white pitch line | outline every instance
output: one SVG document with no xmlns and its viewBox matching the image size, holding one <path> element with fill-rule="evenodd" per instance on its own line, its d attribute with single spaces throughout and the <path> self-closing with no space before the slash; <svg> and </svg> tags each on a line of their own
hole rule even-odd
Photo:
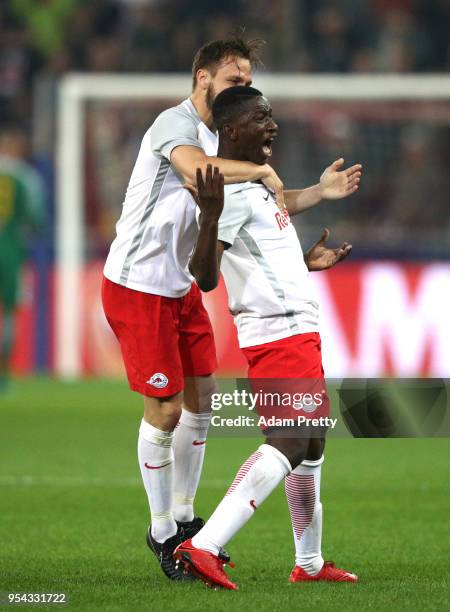
<svg viewBox="0 0 450 612">
<path fill-rule="evenodd" d="M 142 481 L 137 478 L 109 479 L 102 478 L 76 477 L 66 476 L 68 477 L 54 477 L 23 475 L 19 476 L 7 475 L 0 476 L 0 486 L 9 487 L 19 486 L 20 487 L 37 487 L 41 486 L 60 487 L 101 486 L 142 487 Z M 225 488 L 231 481 L 215 479 L 201 481 L 200 486 L 211 488 Z"/>
</svg>

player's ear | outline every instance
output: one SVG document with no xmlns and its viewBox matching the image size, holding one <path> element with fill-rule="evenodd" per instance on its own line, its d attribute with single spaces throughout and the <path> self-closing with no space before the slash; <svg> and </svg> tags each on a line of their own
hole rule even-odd
<svg viewBox="0 0 450 612">
<path fill-rule="evenodd" d="M 230 124 L 224 124 L 222 130 L 230 141 L 234 142 L 237 140 L 238 136 L 238 132 L 236 127 Z"/>
<path fill-rule="evenodd" d="M 209 71 L 205 69 L 201 68 L 197 70 L 196 77 L 197 87 L 198 87 L 203 90 L 207 90 L 211 82 L 211 75 Z"/>
</svg>

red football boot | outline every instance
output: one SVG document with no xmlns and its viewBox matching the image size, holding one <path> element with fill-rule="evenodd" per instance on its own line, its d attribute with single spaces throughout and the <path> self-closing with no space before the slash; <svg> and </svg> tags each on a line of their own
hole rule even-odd
<svg viewBox="0 0 450 612">
<path fill-rule="evenodd" d="M 201 580 L 211 588 L 221 587 L 226 589 L 237 590 L 238 586 L 234 583 L 230 581 L 223 568 L 226 564 L 217 556 L 207 551 L 194 547 L 190 538 L 179 545 L 175 550 L 173 554 L 173 558 L 183 564 L 186 570 Z M 234 567 L 234 564 L 229 563 L 230 567 Z"/>
<path fill-rule="evenodd" d="M 325 561 L 323 566 L 319 573 L 313 576 L 309 575 L 299 566 L 295 566 L 292 571 L 289 580 L 292 583 L 304 581 L 320 581 L 343 582 L 357 582 L 359 577 L 354 574 L 340 568 L 336 568 L 334 563 L 330 561 Z"/>
</svg>

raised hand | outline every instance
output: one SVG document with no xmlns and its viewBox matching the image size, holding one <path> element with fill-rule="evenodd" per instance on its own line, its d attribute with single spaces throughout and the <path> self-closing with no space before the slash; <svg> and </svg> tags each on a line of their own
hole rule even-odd
<svg viewBox="0 0 450 612">
<path fill-rule="evenodd" d="M 339 199 L 352 194 L 358 189 L 361 175 L 362 164 L 356 164 L 345 170 L 340 170 L 344 163 L 344 159 L 340 158 L 327 167 L 320 178 L 320 191 L 322 199 Z"/>
<path fill-rule="evenodd" d="M 201 211 L 199 222 L 199 231 L 196 243 L 189 264 L 189 269 L 202 291 L 210 291 L 216 287 L 219 279 L 220 259 L 218 255 L 218 222 L 224 206 L 224 176 L 219 172 L 219 168 L 208 164 L 206 170 L 204 180 L 200 167 L 196 171 L 197 189 L 187 185 L 184 186 L 191 192 Z"/>
<path fill-rule="evenodd" d="M 328 248 L 325 244 L 331 232 L 326 228 L 325 228 L 321 237 L 307 252 L 305 255 L 305 262 L 309 271 L 321 271 L 332 267 L 345 258 L 350 252 L 353 246 L 345 242 L 339 247 L 335 249 Z"/>
<path fill-rule="evenodd" d="M 202 219 L 214 220 L 218 220 L 222 212 L 224 204 L 224 176 L 220 173 L 219 168 L 215 166 L 213 170 L 212 164 L 208 164 L 205 173 L 205 179 L 203 179 L 201 168 L 196 168 L 196 187 L 187 183 L 184 186 L 191 194 L 200 209 Z"/>
</svg>

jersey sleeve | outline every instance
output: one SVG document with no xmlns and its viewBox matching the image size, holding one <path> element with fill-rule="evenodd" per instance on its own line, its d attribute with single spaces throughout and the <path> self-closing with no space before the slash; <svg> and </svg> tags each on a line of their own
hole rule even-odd
<svg viewBox="0 0 450 612">
<path fill-rule="evenodd" d="M 251 206 L 245 191 L 241 190 L 228 193 L 225 187 L 225 196 L 224 207 L 218 223 L 218 239 L 226 244 L 227 248 L 233 245 L 237 235 L 242 227 L 251 216 Z"/>
<path fill-rule="evenodd" d="M 170 162 L 170 156 L 173 149 L 178 146 L 183 145 L 188 145 L 203 148 L 199 140 L 196 120 L 187 113 L 176 107 L 166 110 L 158 116 L 151 128 L 151 145 L 152 151 L 155 156 L 167 158 Z"/>
</svg>

